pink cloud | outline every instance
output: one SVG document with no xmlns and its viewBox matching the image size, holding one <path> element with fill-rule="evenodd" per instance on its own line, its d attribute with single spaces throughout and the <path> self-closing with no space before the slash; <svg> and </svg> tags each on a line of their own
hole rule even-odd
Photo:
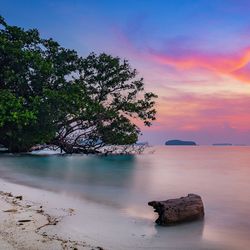
<svg viewBox="0 0 250 250">
<path fill-rule="evenodd" d="M 217 95 L 219 96 L 207 95 L 187 94 L 179 92 L 175 95 L 161 98 L 159 107 L 158 108 L 160 114 L 157 121 L 159 125 L 151 129 L 155 130 L 177 129 L 180 131 L 196 131 L 211 127 L 219 129 L 224 127 L 225 123 L 231 127 L 241 131 L 249 130 L 250 118 L 249 110 L 250 104 L 250 98 L 246 95 L 234 95 L 233 97 L 226 95 Z"/>
<path fill-rule="evenodd" d="M 250 137 L 249 133 L 250 115 L 249 111 L 250 103 L 250 95 L 243 92 L 241 82 L 250 82 L 250 46 L 233 53 L 227 53 L 203 52 L 200 50 L 185 49 L 181 44 L 174 46 L 166 43 L 166 48 L 163 53 L 158 50 L 143 47 L 139 48 L 128 38 L 123 35 L 122 32 L 118 32 L 123 51 L 127 55 L 132 59 L 136 66 L 145 78 L 148 84 L 147 88 L 157 93 L 159 96 L 157 103 L 157 120 L 151 128 L 143 128 L 144 135 L 152 137 L 151 133 L 159 136 L 158 141 L 166 134 L 166 139 L 173 137 L 187 139 L 200 138 L 201 143 L 226 141 L 227 138 L 236 142 L 246 142 Z M 240 82 L 231 81 L 233 78 Z M 247 85 L 243 87 L 247 90 Z"/>
<path fill-rule="evenodd" d="M 244 48 L 240 48 L 237 52 L 227 53 L 204 52 L 200 50 L 196 50 L 192 48 L 196 43 L 187 38 L 182 38 L 185 40 L 173 39 L 165 40 L 165 44 L 162 50 L 153 49 L 149 47 L 145 47 L 145 44 L 141 47 L 136 46 L 134 42 L 117 27 L 113 27 L 113 32 L 120 46 L 115 49 L 126 54 L 131 59 L 145 65 L 148 64 L 156 68 L 159 66 L 169 66 L 166 71 L 171 72 L 171 67 L 177 69 L 181 75 L 185 71 L 197 71 L 204 70 L 210 72 L 210 75 L 224 76 L 228 76 L 243 82 L 250 82 L 250 68 L 247 66 L 250 61 L 250 45 Z"/>
<path fill-rule="evenodd" d="M 247 66 L 250 61 L 250 47 L 246 47 L 248 48 L 243 49 L 236 53 L 230 55 L 220 54 L 206 54 L 199 52 L 194 51 L 180 55 L 176 56 L 172 55 L 168 55 L 167 53 L 161 53 L 154 50 L 150 50 L 148 54 L 148 59 L 160 64 L 166 65 L 170 65 L 182 70 L 199 69 L 203 68 L 211 71 L 217 74 L 222 75 L 230 76 L 238 80 L 246 82 L 250 82 L 250 70 L 247 70 Z"/>
<path fill-rule="evenodd" d="M 199 143 L 204 144 L 209 144 L 219 142 L 249 143 L 250 139 L 250 130 L 249 126 L 250 122 L 250 116 L 249 112 L 250 102 L 250 98 L 246 95 L 236 95 L 231 97 L 230 95 L 221 96 L 189 94 L 185 93 L 181 93 L 177 91 L 175 95 L 160 98 L 158 110 L 158 118 L 155 124 L 150 128 L 143 129 L 143 140 L 149 140 L 146 138 L 153 138 L 152 143 L 162 141 L 169 139 L 178 139 L 195 140 Z"/>
</svg>

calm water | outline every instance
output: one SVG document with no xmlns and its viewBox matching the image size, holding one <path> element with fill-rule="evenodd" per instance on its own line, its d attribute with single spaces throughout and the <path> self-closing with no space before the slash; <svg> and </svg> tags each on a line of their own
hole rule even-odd
<svg viewBox="0 0 250 250">
<path fill-rule="evenodd" d="M 250 147 L 211 147 L 202 146 L 198 147 L 156 147 L 154 153 L 135 156 L 111 156 L 107 157 L 89 156 L 0 156 L 0 176 L 15 182 L 64 193 L 116 210 L 122 215 L 130 218 L 134 218 L 137 225 L 126 224 L 126 231 L 132 236 L 134 227 L 144 230 L 140 240 L 140 249 L 155 249 L 249 249 L 250 241 Z M 147 202 L 153 200 L 161 200 L 185 195 L 189 193 L 196 193 L 202 196 L 206 214 L 204 222 L 198 222 L 165 228 L 159 227 L 154 224 L 155 215 L 152 208 L 147 206 Z M 131 242 L 131 248 L 139 249 L 136 245 L 137 238 L 135 236 Z M 120 227 L 124 226 L 121 220 Z M 125 236 L 124 240 L 129 241 Z"/>
</svg>

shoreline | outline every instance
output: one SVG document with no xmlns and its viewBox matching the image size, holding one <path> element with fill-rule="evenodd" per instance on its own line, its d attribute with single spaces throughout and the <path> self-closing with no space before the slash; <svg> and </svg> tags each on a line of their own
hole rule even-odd
<svg viewBox="0 0 250 250">
<path fill-rule="evenodd" d="M 68 193 L 51 191 L 21 184 L 0 178 L 0 246 L 7 250 L 18 249 L 25 249 L 35 250 L 50 249 L 99 250 L 136 250 L 139 248 L 148 248 L 147 245 L 152 239 L 152 232 L 148 230 L 148 225 L 152 226 L 153 233 L 155 232 L 154 221 L 147 218 L 135 216 L 126 212 L 134 212 L 118 209 L 106 204 L 98 203 L 76 196 L 69 195 Z M 32 220 L 28 222 L 22 222 L 24 225 L 17 225 L 18 220 Z M 10 212 L 3 212 L 12 209 L 18 211 Z M 22 201 L 14 197 L 22 196 Z"/>
<path fill-rule="evenodd" d="M 42 201 L 40 202 L 28 199 L 28 193 L 24 192 L 24 189 L 32 191 L 31 194 L 35 191 L 38 196 L 40 191 L 43 196 L 47 194 L 48 196 L 48 191 L 38 190 L 34 190 L 33 188 L 23 187 L 21 185 L 8 182 L 0 178 L 0 206 L 1 210 L 0 217 L 0 246 L 6 250 L 19 249 L 38 249 L 36 250 L 45 249 L 71 249 L 78 250 L 82 249 L 87 250 L 100 250 L 105 249 L 99 246 L 94 246 L 85 241 L 86 240 L 75 239 L 65 230 L 61 230 L 66 226 L 65 221 L 66 218 L 76 215 L 73 208 L 60 207 L 54 208 L 55 212 L 51 213 L 52 207 L 49 208 L 49 201 L 46 205 Z"/>
</svg>

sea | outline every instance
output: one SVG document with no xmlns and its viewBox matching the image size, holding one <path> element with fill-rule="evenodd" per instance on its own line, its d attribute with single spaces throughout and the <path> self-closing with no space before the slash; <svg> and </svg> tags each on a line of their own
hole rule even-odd
<svg viewBox="0 0 250 250">
<path fill-rule="evenodd" d="M 90 238 L 103 242 L 107 249 L 155 249 L 250 249 L 250 147 L 246 146 L 154 146 L 147 149 L 143 154 L 137 155 L 106 156 L 86 155 L 21 155 L 0 154 L 0 178 L 19 184 L 62 194 L 82 202 L 82 207 L 79 212 L 83 216 L 78 218 L 77 230 L 83 230 L 85 235 L 89 234 Z M 205 209 L 205 215 L 204 220 L 172 226 L 162 227 L 155 224 L 157 216 L 152 207 L 147 206 L 149 201 L 158 200 L 163 200 L 185 196 L 190 193 L 201 195 Z M 92 209 L 84 219 L 85 209 L 84 203 L 98 209 Z"/>
</svg>

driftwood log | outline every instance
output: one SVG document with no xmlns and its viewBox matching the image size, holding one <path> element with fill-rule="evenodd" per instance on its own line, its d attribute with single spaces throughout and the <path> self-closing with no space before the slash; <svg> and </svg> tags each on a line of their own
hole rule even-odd
<svg viewBox="0 0 250 250">
<path fill-rule="evenodd" d="M 148 203 L 148 205 L 153 207 L 157 213 L 158 213 L 159 217 L 155 222 L 159 225 L 165 226 L 190 221 L 201 219 L 204 217 L 204 208 L 202 200 L 200 196 L 195 194 L 189 194 L 185 197 L 183 197 L 175 199 L 171 199 L 164 201 L 152 201 Z"/>
</svg>

